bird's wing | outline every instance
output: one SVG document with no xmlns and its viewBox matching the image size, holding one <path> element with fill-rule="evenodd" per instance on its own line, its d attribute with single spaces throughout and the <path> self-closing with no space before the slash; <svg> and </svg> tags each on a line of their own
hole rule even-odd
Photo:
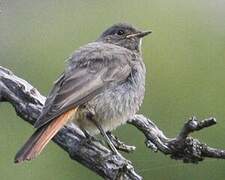
<svg viewBox="0 0 225 180">
<path fill-rule="evenodd" d="M 122 49 L 114 50 L 113 52 L 109 49 L 103 47 L 98 49 L 97 52 L 93 44 L 93 47 L 84 48 L 77 52 L 71 58 L 69 62 L 68 66 L 65 71 L 55 83 L 53 88 L 49 94 L 41 114 L 39 118 L 35 123 L 35 127 L 38 128 L 49 122 L 63 113 L 69 110 L 87 102 L 102 91 L 103 89 L 107 88 L 109 84 L 117 84 L 122 82 L 127 79 L 131 71 L 131 66 L 129 63 L 130 54 Z"/>
</svg>

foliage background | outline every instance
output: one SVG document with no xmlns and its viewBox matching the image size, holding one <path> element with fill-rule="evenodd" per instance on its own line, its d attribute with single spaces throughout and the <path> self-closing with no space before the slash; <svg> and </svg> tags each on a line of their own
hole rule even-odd
<svg viewBox="0 0 225 180">
<path fill-rule="evenodd" d="M 219 122 L 217 126 L 195 134 L 200 140 L 216 147 L 225 147 L 225 85 L 224 81 L 225 69 L 225 0 L 191 0 L 187 1 L 173 0 L 168 1 L 158 0 L 144 0 L 138 1 L 132 0 L 116 1 L 102 0 L 49 0 L 45 1 L 25 0 L 0 0 L 0 7 L 1 11 L 0 18 L 0 65 L 11 69 L 14 73 L 30 82 L 46 95 L 51 87 L 52 83 L 64 68 L 64 60 L 78 47 L 96 39 L 102 31 L 113 23 L 122 22 L 129 22 L 143 29 L 153 29 L 153 34 L 145 39 L 143 45 L 143 54 L 148 71 L 146 97 L 140 112 L 155 121 L 160 128 L 166 132 L 168 136 L 175 136 L 187 118 L 195 114 L 199 118 L 215 116 Z M 36 160 L 20 165 L 13 164 L 13 158 L 16 152 L 33 131 L 32 127 L 18 118 L 13 109 L 8 103 L 0 104 L 0 176 L 1 180 L 40 180 L 53 180 L 72 179 L 83 180 L 100 178 L 79 164 L 70 160 L 66 153 L 65 153 L 51 142 L 47 149 Z M 154 153 L 145 147 L 143 135 L 134 128 L 127 125 L 119 128 L 114 133 L 126 142 L 137 146 L 137 150 L 133 154 L 125 155 L 128 159 L 132 160 L 138 172 L 146 179 L 175 180 L 202 179 L 209 180 L 225 179 L 225 161 L 208 159 L 198 165 L 186 164 L 172 160 L 160 153 Z"/>
</svg>

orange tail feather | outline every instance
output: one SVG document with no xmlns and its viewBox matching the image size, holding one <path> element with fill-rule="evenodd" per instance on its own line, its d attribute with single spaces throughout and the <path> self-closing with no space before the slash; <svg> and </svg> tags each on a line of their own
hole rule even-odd
<svg viewBox="0 0 225 180">
<path fill-rule="evenodd" d="M 34 132 L 33 134 L 27 141 L 23 146 L 17 153 L 15 157 L 15 163 L 19 163 L 24 161 L 25 160 L 29 160 L 33 159 L 39 155 L 47 144 L 57 133 L 62 127 L 63 125 L 69 121 L 72 115 L 76 112 L 77 108 L 76 108 L 66 112 L 42 127 L 41 127 Z"/>
</svg>

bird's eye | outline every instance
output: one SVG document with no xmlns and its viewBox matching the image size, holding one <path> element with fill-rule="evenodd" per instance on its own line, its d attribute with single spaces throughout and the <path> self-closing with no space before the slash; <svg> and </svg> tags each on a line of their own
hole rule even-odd
<svg viewBox="0 0 225 180">
<path fill-rule="evenodd" d="M 122 30 L 120 30 L 116 33 L 119 35 L 123 35 L 125 32 Z"/>
</svg>

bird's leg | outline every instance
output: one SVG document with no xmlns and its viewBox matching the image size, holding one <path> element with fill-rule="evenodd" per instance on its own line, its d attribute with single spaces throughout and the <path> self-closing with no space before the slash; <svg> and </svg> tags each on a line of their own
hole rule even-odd
<svg viewBox="0 0 225 180">
<path fill-rule="evenodd" d="M 101 134 L 105 139 L 108 145 L 112 151 L 116 154 L 122 156 L 120 154 L 115 147 L 106 133 L 98 121 L 94 120 L 94 122 L 96 126 L 99 130 Z"/>
<path fill-rule="evenodd" d="M 117 150 L 122 151 L 128 153 L 132 152 L 137 148 L 134 146 L 128 145 L 121 141 L 109 131 L 106 132 L 106 133 L 109 138 Z"/>
<path fill-rule="evenodd" d="M 85 129 L 81 127 L 79 127 L 73 123 L 71 122 L 65 125 L 65 127 L 66 125 L 68 129 L 71 130 L 71 131 L 73 134 L 75 129 L 76 133 L 78 133 L 82 135 L 83 136 L 85 136 L 85 142 L 89 142 L 88 143 L 91 141 L 96 141 L 100 143 L 102 143 L 94 137 L 95 136 L 90 135 L 88 131 Z"/>
<path fill-rule="evenodd" d="M 81 128 L 81 129 L 85 136 L 88 140 L 92 140 L 93 139 L 93 135 L 92 137 L 87 130 L 83 128 Z"/>
<path fill-rule="evenodd" d="M 100 132 L 103 137 L 105 138 L 106 142 L 112 151 L 114 153 L 120 156 L 121 156 L 120 154 L 115 147 L 106 133 L 99 122 L 95 120 L 94 116 L 93 118 L 93 113 L 89 112 L 87 115 L 88 119 L 94 123 Z"/>
</svg>

